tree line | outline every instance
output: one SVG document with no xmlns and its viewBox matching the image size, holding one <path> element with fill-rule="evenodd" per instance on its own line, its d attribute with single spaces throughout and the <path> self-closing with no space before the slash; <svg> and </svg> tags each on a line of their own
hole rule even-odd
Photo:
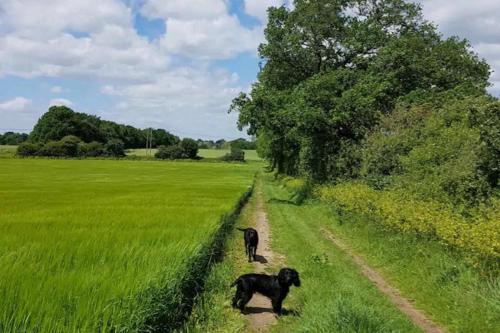
<svg viewBox="0 0 500 333">
<path fill-rule="evenodd" d="M 457 37 L 443 38 L 433 24 L 424 19 L 420 5 L 399 0 L 295 0 L 293 10 L 283 7 L 269 9 L 264 43 L 259 46 L 262 68 L 250 93 L 242 93 L 233 100 L 230 111 L 239 113 L 238 127 L 257 137 L 257 151 L 270 162 L 271 168 L 282 174 L 305 177 L 313 182 L 335 182 L 352 179 L 366 180 L 375 188 L 402 187 L 423 197 L 431 196 L 440 200 L 472 205 L 485 199 L 498 189 L 500 158 L 500 103 L 485 90 L 489 86 L 490 66 L 472 51 L 468 42 Z"/>
<path fill-rule="evenodd" d="M 24 133 L 20 133 L 14 132 L 8 131 L 10 132 L 5 132 L 4 134 L 0 134 L 0 145 L 18 145 L 21 143 L 25 142 L 28 138 L 28 134 Z"/>
<path fill-rule="evenodd" d="M 102 120 L 97 116 L 76 112 L 65 106 L 53 106 L 40 118 L 29 135 L 25 134 L 7 133 L 0 137 L 0 143 L 18 145 L 18 155 L 25 156 L 74 157 L 90 157 L 107 156 L 118 157 L 125 156 L 125 149 L 141 148 L 145 147 L 146 139 L 150 138 L 152 148 L 159 148 L 155 156 L 160 159 L 168 159 L 197 158 L 198 148 L 231 148 L 232 150 L 255 149 L 255 143 L 242 138 L 231 141 L 219 140 L 215 141 L 209 140 L 196 140 L 188 138 L 181 139 L 163 129 L 139 129 L 132 126 L 119 124 L 111 121 Z M 227 157 L 241 159 L 242 152 L 237 152 Z"/>
</svg>

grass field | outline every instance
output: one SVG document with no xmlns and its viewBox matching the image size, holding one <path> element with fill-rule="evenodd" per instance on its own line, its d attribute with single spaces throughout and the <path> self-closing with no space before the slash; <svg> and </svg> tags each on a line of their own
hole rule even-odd
<svg viewBox="0 0 500 333">
<path fill-rule="evenodd" d="M 198 154 L 200 157 L 207 158 L 218 158 L 223 156 L 230 151 L 227 149 L 199 149 Z M 258 161 L 262 159 L 256 154 L 258 153 L 254 150 L 245 150 L 245 159 L 249 161 Z M 127 155 L 132 156 L 146 156 L 146 149 L 130 149 L 127 151 Z M 154 156 L 156 149 L 152 149 L 152 155 Z"/>
<path fill-rule="evenodd" d="M 137 331 L 157 320 L 162 312 L 179 308 L 185 281 L 190 278 L 192 261 L 200 254 L 218 228 L 222 214 L 229 212 L 253 181 L 254 167 L 241 164 L 138 161 L 86 160 L 3 159 L 0 163 L 0 332 L 60 332 Z"/>
<path fill-rule="evenodd" d="M 18 146 L 8 145 L 0 145 L 0 158 L 5 158 L 5 157 L 9 158 L 15 155 L 17 147 Z"/>
</svg>

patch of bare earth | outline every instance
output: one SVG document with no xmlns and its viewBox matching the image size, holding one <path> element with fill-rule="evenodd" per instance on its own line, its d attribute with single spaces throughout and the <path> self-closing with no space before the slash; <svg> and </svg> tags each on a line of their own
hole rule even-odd
<svg viewBox="0 0 500 333">
<path fill-rule="evenodd" d="M 255 228 L 259 235 L 259 242 L 257 252 L 257 261 L 253 262 L 254 273 L 265 273 L 266 269 L 270 267 L 274 262 L 275 256 L 270 247 L 270 231 L 266 213 L 264 209 L 261 189 L 256 192 Z M 254 295 L 248 304 L 245 310 L 245 317 L 249 320 L 251 329 L 256 332 L 263 332 L 268 330 L 272 325 L 276 323 L 276 318 L 272 310 L 271 303 L 269 299 L 259 294 L 254 294 Z"/>
<path fill-rule="evenodd" d="M 408 316 L 413 323 L 425 332 L 432 333 L 445 333 L 444 329 L 438 326 L 433 322 L 420 310 L 414 307 L 409 300 L 401 296 L 398 290 L 387 283 L 380 274 L 368 265 L 366 263 L 361 257 L 354 253 L 350 247 L 342 241 L 335 237 L 332 233 L 325 229 L 322 230 L 325 236 L 336 246 L 349 256 L 352 260 L 359 268 L 362 273 L 383 293 L 387 296 L 392 303 L 402 312 Z"/>
</svg>

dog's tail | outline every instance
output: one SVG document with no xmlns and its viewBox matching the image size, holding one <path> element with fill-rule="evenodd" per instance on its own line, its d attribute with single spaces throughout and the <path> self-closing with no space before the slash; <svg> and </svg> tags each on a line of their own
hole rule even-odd
<svg viewBox="0 0 500 333">
<path fill-rule="evenodd" d="M 235 228 L 237 229 L 244 232 L 248 229 L 245 228 Z"/>
<path fill-rule="evenodd" d="M 239 285 L 240 281 L 240 278 L 237 278 L 230 286 L 230 288 L 232 288 L 238 285 Z"/>
</svg>

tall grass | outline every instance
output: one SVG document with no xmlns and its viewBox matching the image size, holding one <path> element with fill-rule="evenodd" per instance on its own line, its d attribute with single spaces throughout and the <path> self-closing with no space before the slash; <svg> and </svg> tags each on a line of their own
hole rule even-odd
<svg viewBox="0 0 500 333">
<path fill-rule="evenodd" d="M 197 289 L 201 281 L 192 277 L 205 268 L 220 235 L 221 216 L 231 210 L 252 183 L 253 168 L 243 165 L 117 161 L 38 160 L 4 159 L 0 164 L 0 332 L 13 332 L 140 331 L 149 331 L 175 325 L 185 314 L 187 309 L 179 305 Z"/>
</svg>

